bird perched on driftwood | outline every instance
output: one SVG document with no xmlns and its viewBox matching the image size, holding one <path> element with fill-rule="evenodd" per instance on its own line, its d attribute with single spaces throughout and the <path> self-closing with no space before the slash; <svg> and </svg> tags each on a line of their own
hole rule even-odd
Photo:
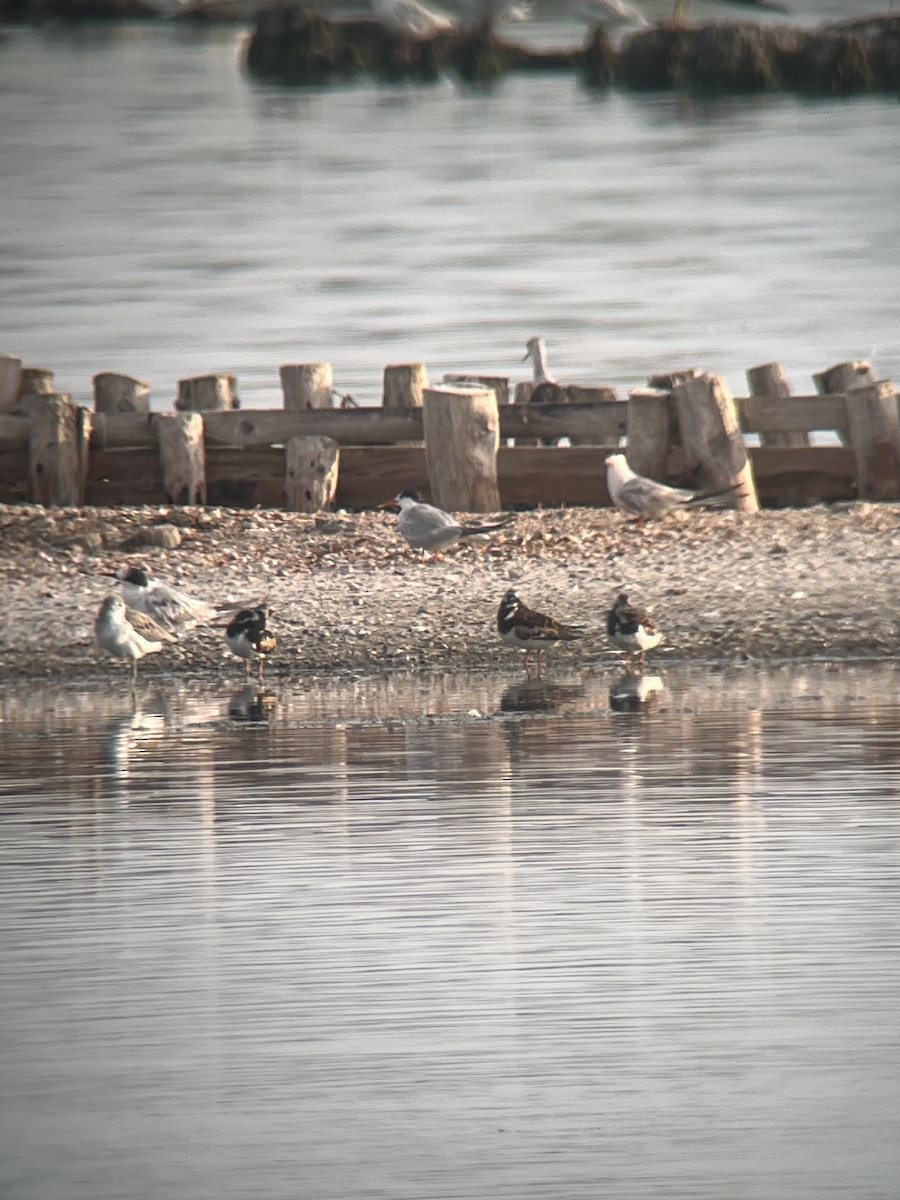
<svg viewBox="0 0 900 1200">
<path fill-rule="evenodd" d="M 259 683 L 263 682 L 264 659 L 277 647 L 276 637 L 267 629 L 268 611 L 266 605 L 255 608 L 240 610 L 229 623 L 225 632 L 226 643 L 233 654 L 245 660 L 245 676 L 249 678 L 251 667 L 251 661 L 255 658 L 257 662 Z"/>
<path fill-rule="evenodd" d="M 385 502 L 378 507 L 385 509 L 399 510 L 397 529 L 410 547 L 420 551 L 423 558 L 429 554 L 437 554 L 460 542 L 495 532 L 505 527 L 513 520 L 512 515 L 491 523 L 458 522 L 449 514 L 437 507 L 423 502 L 415 491 L 407 490 L 400 493 L 394 500 Z"/>
<path fill-rule="evenodd" d="M 148 654 L 162 651 L 164 643 L 173 643 L 177 639 L 145 614 L 138 611 L 127 611 L 122 596 L 110 595 L 104 599 L 97 614 L 94 625 L 95 638 L 100 647 L 114 657 L 132 661 L 132 683 L 136 682 L 138 661 Z"/>
<path fill-rule="evenodd" d="M 605 462 L 607 470 L 607 489 L 614 506 L 629 515 L 640 518 L 642 523 L 649 517 L 658 517 L 672 510 L 689 504 L 721 499 L 733 494 L 737 489 L 737 485 L 713 492 L 695 492 L 688 489 L 672 487 L 636 474 L 630 467 L 624 454 L 617 453 L 606 457 Z"/>
<path fill-rule="evenodd" d="M 536 404 L 559 404 L 568 402 L 568 395 L 563 387 L 548 371 L 546 343 L 542 337 L 535 336 L 528 340 L 523 361 L 531 359 L 533 370 L 532 391 L 529 403 Z"/>
<path fill-rule="evenodd" d="M 593 30 L 602 29 L 611 39 L 630 30 L 647 27 L 650 23 L 639 9 L 623 0 L 570 0 L 572 12 Z"/>
<path fill-rule="evenodd" d="M 183 591 L 150 577 L 142 568 L 124 567 L 108 574 L 121 582 L 122 595 L 125 605 L 130 611 L 144 613 L 164 629 L 172 631 L 187 630 L 198 624 L 214 620 L 218 613 L 213 606 L 189 596 Z"/>
<path fill-rule="evenodd" d="M 524 662 L 526 673 L 530 674 L 529 659 L 532 652 L 536 655 L 537 672 L 540 676 L 542 658 L 545 650 L 556 646 L 561 642 L 573 641 L 581 637 L 581 632 L 576 626 L 564 624 L 549 616 L 530 608 L 521 601 L 513 589 L 503 595 L 497 614 L 497 630 L 502 641 L 525 652 Z"/>
<path fill-rule="evenodd" d="M 454 23 L 448 18 L 427 8 L 415 0 L 371 0 L 374 15 L 379 24 L 387 31 L 406 41 L 418 41 L 431 38 L 440 33 L 447 32 L 455 28 Z"/>
<path fill-rule="evenodd" d="M 646 653 L 660 644 L 663 635 L 656 627 L 647 612 L 629 604 L 627 594 L 621 592 L 607 615 L 607 630 L 609 638 L 613 645 L 627 654 L 626 667 L 631 668 L 634 654 L 639 654 L 639 666 L 643 669 Z"/>
</svg>

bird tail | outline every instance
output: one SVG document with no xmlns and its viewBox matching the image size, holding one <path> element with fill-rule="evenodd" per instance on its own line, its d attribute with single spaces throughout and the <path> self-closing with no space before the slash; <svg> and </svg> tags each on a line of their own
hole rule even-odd
<svg viewBox="0 0 900 1200">
<path fill-rule="evenodd" d="M 686 502 L 690 504 L 700 503 L 704 504 L 713 501 L 722 501 L 736 495 L 741 496 L 745 494 L 742 483 L 737 483 L 723 489 L 699 493 L 695 494 Z"/>
<path fill-rule="evenodd" d="M 498 531 L 507 527 L 514 521 L 514 516 L 510 515 L 499 521 L 487 524 L 466 524 L 461 526 L 460 539 L 476 537 Z"/>
</svg>

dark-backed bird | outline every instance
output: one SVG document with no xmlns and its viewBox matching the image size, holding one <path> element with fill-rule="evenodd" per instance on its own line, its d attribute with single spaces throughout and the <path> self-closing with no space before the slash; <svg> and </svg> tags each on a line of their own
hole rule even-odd
<svg viewBox="0 0 900 1200">
<path fill-rule="evenodd" d="M 644 665 L 646 653 L 658 646 L 663 637 L 662 633 L 658 630 L 647 612 L 630 604 L 626 593 L 620 593 L 607 616 L 607 630 L 610 641 L 618 649 L 625 651 L 627 655 L 626 664 L 630 669 L 634 655 L 638 653 L 641 669 Z"/>
<path fill-rule="evenodd" d="M 733 487 L 711 492 L 695 492 L 688 489 L 672 487 L 636 474 L 630 467 L 624 454 L 617 453 L 606 457 L 605 462 L 607 470 L 607 489 L 614 506 L 629 515 L 641 518 L 658 517 L 676 508 L 690 504 L 719 499 L 735 493 L 737 488 Z"/>
<path fill-rule="evenodd" d="M 545 650 L 556 646 L 561 642 L 573 641 L 581 637 L 581 631 L 575 626 L 564 624 L 549 616 L 530 608 L 521 601 L 514 590 L 510 589 L 503 596 L 497 614 L 497 631 L 503 643 L 525 651 L 524 664 L 528 674 L 530 654 L 535 651 L 538 675 L 540 675 L 542 659 Z"/>
<path fill-rule="evenodd" d="M 95 638 L 100 647 L 115 658 L 129 660 L 132 665 L 132 682 L 136 681 L 138 660 L 149 654 L 159 652 L 164 648 L 164 643 L 172 643 L 177 639 L 141 611 L 127 611 L 122 596 L 110 595 L 104 599 L 97 614 L 94 625 Z"/>
<path fill-rule="evenodd" d="M 142 568 L 124 567 L 109 574 L 121 583 L 122 597 L 128 610 L 144 613 L 164 629 L 174 631 L 187 630 L 198 624 L 214 620 L 218 613 L 213 606 L 191 597 L 184 592 L 151 577 Z"/>
<path fill-rule="evenodd" d="M 277 647 L 276 637 L 267 629 L 268 611 L 266 605 L 255 608 L 240 610 L 229 623 L 225 632 L 226 643 L 233 654 L 245 660 L 245 675 L 249 679 L 252 659 L 257 661 L 259 682 L 263 681 L 264 659 Z"/>
<path fill-rule="evenodd" d="M 406 489 L 393 500 L 383 503 L 378 507 L 399 510 L 397 529 L 410 547 L 421 552 L 423 556 L 430 554 L 437 554 L 460 542 L 490 534 L 504 528 L 513 520 L 512 515 L 492 523 L 460 522 L 438 507 L 422 502 L 416 492 Z"/>
</svg>

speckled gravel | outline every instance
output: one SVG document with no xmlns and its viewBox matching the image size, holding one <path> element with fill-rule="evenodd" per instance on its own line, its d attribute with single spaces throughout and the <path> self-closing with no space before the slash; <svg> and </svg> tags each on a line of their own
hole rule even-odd
<svg viewBox="0 0 900 1200">
<path fill-rule="evenodd" d="M 605 613 L 620 589 L 651 611 L 666 635 L 659 660 L 809 657 L 890 657 L 900 652 L 900 504 L 857 504 L 745 514 L 728 511 L 680 511 L 641 530 L 610 509 L 545 510 L 518 514 L 510 528 L 479 545 L 457 547 L 441 559 L 422 563 L 396 534 L 394 516 L 378 513 L 306 516 L 275 511 L 162 508 L 47 510 L 29 506 L 0 506 L 0 573 L 5 601 L 0 618 L 0 665 L 6 677 L 85 677 L 128 669 L 101 654 L 91 637 L 94 614 L 114 582 L 102 574 L 128 562 L 207 600 L 238 605 L 268 600 L 280 646 L 267 667 L 272 676 L 345 668 L 453 668 L 507 664 L 516 653 L 498 641 L 494 622 L 502 592 L 512 585 L 529 605 L 585 627 L 584 638 L 559 654 L 582 663 L 619 660 L 605 638 Z M 240 673 L 241 664 L 225 651 L 221 630 L 207 627 L 186 635 L 174 650 L 143 660 L 141 674 L 219 669 Z"/>
</svg>

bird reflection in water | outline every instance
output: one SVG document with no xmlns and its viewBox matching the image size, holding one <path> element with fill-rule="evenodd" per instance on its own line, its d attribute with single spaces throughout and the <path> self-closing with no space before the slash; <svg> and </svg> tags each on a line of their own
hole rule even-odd
<svg viewBox="0 0 900 1200">
<path fill-rule="evenodd" d="M 538 679 L 531 679 L 508 686 L 501 695 L 500 708 L 502 712 L 554 712 L 574 703 L 583 696 L 583 686 L 558 684 Z"/>
<path fill-rule="evenodd" d="M 244 723 L 267 723 L 275 712 L 278 702 L 275 695 L 267 691 L 261 691 L 251 687 L 246 687 L 234 693 L 229 700 L 228 713 L 229 717 L 232 721 Z"/>
<path fill-rule="evenodd" d="M 663 680 L 657 675 L 636 675 L 628 671 L 610 685 L 609 694 L 609 703 L 612 710 L 618 712 L 634 712 L 647 711 L 655 705 L 664 689 Z"/>
</svg>

